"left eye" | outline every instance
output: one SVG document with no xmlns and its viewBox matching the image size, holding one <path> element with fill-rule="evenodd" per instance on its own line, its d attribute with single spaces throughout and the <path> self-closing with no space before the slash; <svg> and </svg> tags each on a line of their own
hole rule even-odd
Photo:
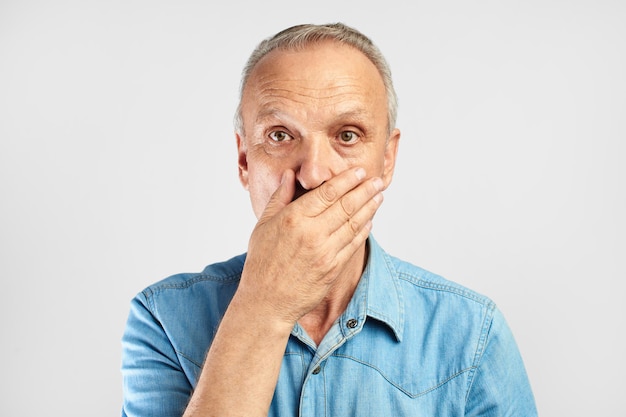
<svg viewBox="0 0 626 417">
<path fill-rule="evenodd" d="M 347 143 L 352 142 L 358 139 L 358 135 L 354 132 L 350 131 L 344 131 L 340 133 L 340 137 L 341 141 Z"/>
<path fill-rule="evenodd" d="M 269 136 L 273 141 L 280 142 L 287 141 L 293 138 L 290 135 L 283 131 L 274 131 L 269 134 Z"/>
</svg>

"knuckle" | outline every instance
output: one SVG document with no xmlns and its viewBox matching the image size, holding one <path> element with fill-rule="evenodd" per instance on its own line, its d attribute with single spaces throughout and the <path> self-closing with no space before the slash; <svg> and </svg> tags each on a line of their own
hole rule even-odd
<svg viewBox="0 0 626 417">
<path fill-rule="evenodd" d="M 353 219 L 349 219 L 348 221 L 348 225 L 353 235 L 356 236 L 359 234 L 360 230 L 359 224 L 355 221 Z"/>
<path fill-rule="evenodd" d="M 317 237 L 307 233 L 300 237 L 299 241 L 298 242 L 301 248 L 305 250 L 309 253 L 314 252 L 318 245 Z"/>
<path fill-rule="evenodd" d="M 354 213 L 354 205 L 350 200 L 349 198 L 345 197 L 339 200 L 342 208 L 346 215 L 349 217 Z"/>
<path fill-rule="evenodd" d="M 325 271 L 330 270 L 334 268 L 335 257 L 336 257 L 335 253 L 331 253 L 330 251 L 324 251 L 316 260 L 316 267 Z"/>
<path fill-rule="evenodd" d="M 294 213 L 284 213 L 286 214 L 281 217 L 280 225 L 281 229 L 291 231 L 295 229 L 299 224 L 300 223 L 297 217 Z"/>
<path fill-rule="evenodd" d="M 306 213 L 306 206 L 299 205 L 289 205 L 280 212 L 278 217 L 279 221 L 278 227 L 291 234 L 299 235 L 310 226 L 311 216 Z"/>
<path fill-rule="evenodd" d="M 317 188 L 319 197 L 324 203 L 329 204 L 335 201 L 337 195 L 337 191 L 334 185 L 331 183 L 326 182 Z"/>
</svg>

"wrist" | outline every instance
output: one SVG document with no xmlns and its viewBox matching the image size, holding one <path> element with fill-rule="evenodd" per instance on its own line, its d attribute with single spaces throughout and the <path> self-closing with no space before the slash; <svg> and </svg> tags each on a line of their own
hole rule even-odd
<svg viewBox="0 0 626 417">
<path fill-rule="evenodd" d="M 241 331 L 267 340 L 286 339 L 288 338 L 298 318 L 289 315 L 276 306 L 251 291 L 244 288 L 239 288 L 235 294 L 230 304 L 222 321 L 227 320 L 231 321 L 237 324 Z"/>
</svg>

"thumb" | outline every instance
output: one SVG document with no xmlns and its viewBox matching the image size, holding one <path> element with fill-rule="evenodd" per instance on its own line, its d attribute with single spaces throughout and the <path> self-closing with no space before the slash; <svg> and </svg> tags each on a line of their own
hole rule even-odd
<svg viewBox="0 0 626 417">
<path fill-rule="evenodd" d="M 293 170 L 288 169 L 282 173 L 281 183 L 271 197 L 258 223 L 262 223 L 273 217 L 290 203 L 291 203 L 295 193 L 295 174 Z"/>
</svg>

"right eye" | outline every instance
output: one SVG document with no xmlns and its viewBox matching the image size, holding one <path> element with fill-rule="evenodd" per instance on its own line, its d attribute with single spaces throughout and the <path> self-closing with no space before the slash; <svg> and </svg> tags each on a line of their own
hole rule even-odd
<svg viewBox="0 0 626 417">
<path fill-rule="evenodd" d="M 282 142 L 290 140 L 294 139 L 293 138 L 292 136 L 285 132 L 280 130 L 276 130 L 278 131 L 273 131 L 269 134 L 269 138 L 274 141 L 277 142 Z"/>
</svg>

